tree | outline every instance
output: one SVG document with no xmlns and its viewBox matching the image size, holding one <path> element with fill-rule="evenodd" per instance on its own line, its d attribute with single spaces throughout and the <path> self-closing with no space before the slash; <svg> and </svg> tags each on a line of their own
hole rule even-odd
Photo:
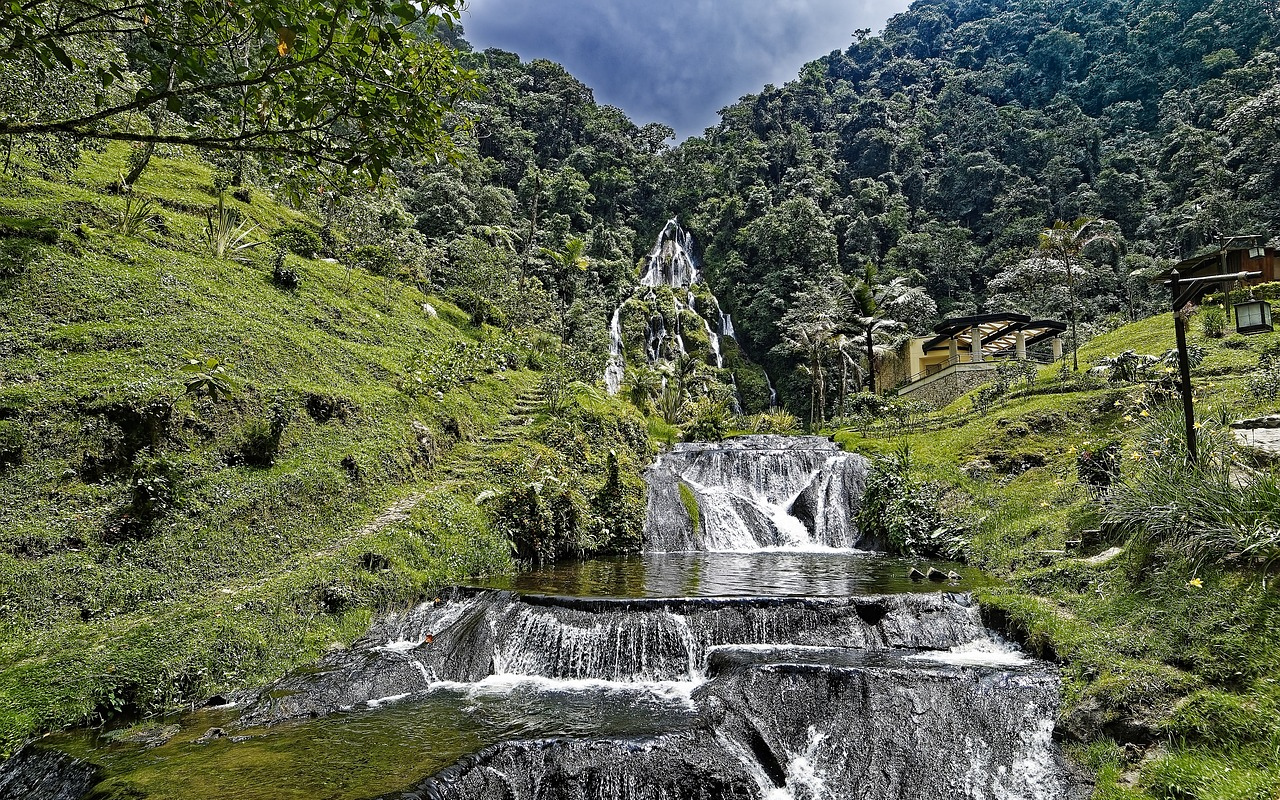
<svg viewBox="0 0 1280 800">
<path fill-rule="evenodd" d="M 1062 266 L 1066 274 L 1068 307 L 1073 370 L 1078 372 L 1078 340 L 1077 333 L 1078 299 L 1075 289 L 1075 280 L 1084 251 L 1093 243 L 1103 242 L 1116 247 L 1117 237 L 1113 222 L 1095 218 L 1081 217 L 1072 222 L 1055 221 L 1052 227 L 1042 230 L 1038 248 Z"/>
<path fill-rule="evenodd" d="M 0 87 L 0 138 L 58 134 L 81 139 L 188 145 L 203 149 L 284 158 L 313 167 L 336 167 L 377 177 L 393 160 L 446 151 L 457 105 L 476 94 L 476 74 L 458 64 L 455 50 L 435 35 L 440 26 L 453 26 L 460 12 L 461 0 L 442 0 L 422 7 L 406 0 L 242 0 L 232 3 L 221 0 L 33 0 L 0 8 L 0 63 L 22 63 L 29 74 L 97 85 L 93 101 L 54 105 L 11 102 L 15 89 Z M 112 92 L 116 84 L 137 84 L 136 91 Z M 161 111 L 174 120 L 162 125 Z"/>
<path fill-rule="evenodd" d="M 830 353 L 837 326 L 838 308 L 835 295 L 828 284 L 814 282 L 805 286 L 796 296 L 791 306 L 777 323 L 782 341 L 775 348 L 785 354 L 799 356 L 802 360 L 799 370 L 807 379 L 810 387 L 809 408 L 809 428 L 826 421 L 826 397 L 827 391 L 825 362 Z"/>
<path fill-rule="evenodd" d="M 861 341 L 867 361 L 866 371 L 869 391 L 876 394 L 876 372 L 886 359 L 896 353 L 909 331 L 908 325 L 898 318 L 927 319 L 936 314 L 936 305 L 922 288 L 911 286 L 906 278 L 900 276 L 883 283 L 879 282 L 878 272 L 874 266 L 868 266 L 861 278 L 846 278 L 840 285 L 841 332 L 855 336 Z"/>
</svg>

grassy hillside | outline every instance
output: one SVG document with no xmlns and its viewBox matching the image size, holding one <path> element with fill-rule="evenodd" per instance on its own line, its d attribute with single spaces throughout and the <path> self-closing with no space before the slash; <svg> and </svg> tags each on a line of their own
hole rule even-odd
<svg viewBox="0 0 1280 800">
<path fill-rule="evenodd" d="M 1157 365 L 1144 383 L 1065 376 L 1055 367 L 1044 368 L 1034 383 L 1014 391 L 984 413 L 973 411 L 973 396 L 960 399 L 913 434 L 840 432 L 840 441 L 850 449 L 884 455 L 908 447 L 914 483 L 936 482 L 948 519 L 970 528 L 970 560 L 1009 581 L 1006 588 L 983 591 L 982 601 L 996 623 L 1007 625 L 1034 649 L 1063 662 L 1067 688 L 1059 729 L 1080 759 L 1100 773 L 1097 798 L 1264 799 L 1280 794 L 1280 649 L 1273 632 L 1280 628 L 1280 603 L 1266 565 L 1249 553 L 1207 555 L 1188 537 L 1155 537 L 1133 526 L 1098 533 L 1104 508 L 1083 486 L 1076 462 L 1081 453 L 1116 443 L 1122 480 L 1143 504 L 1153 524 L 1163 516 L 1220 513 L 1231 519 L 1275 520 L 1280 499 L 1273 490 L 1254 495 L 1254 508 L 1204 509 L 1219 498 L 1210 492 L 1229 480 L 1225 472 L 1168 488 L 1161 476 L 1186 477 L 1176 464 L 1181 415 L 1160 398 L 1157 383 L 1165 368 Z M 1208 450 L 1229 435 L 1222 422 L 1276 410 L 1276 401 L 1258 385 L 1260 354 L 1278 345 L 1280 334 L 1206 339 L 1193 319 L 1192 343 L 1205 348 L 1205 359 L 1194 371 L 1201 436 Z M 1158 356 L 1173 346 L 1172 319 L 1165 314 L 1126 326 L 1090 342 L 1081 352 L 1082 370 L 1126 350 Z M 1240 481 L 1254 466 L 1238 452 L 1231 470 Z M 1114 545 L 1125 548 L 1117 558 L 1089 560 Z"/>
<path fill-rule="evenodd" d="M 201 702 L 215 692 L 261 682 L 361 633 L 375 609 L 411 602 L 444 583 L 513 567 L 512 545 L 493 526 L 484 493 L 500 503 L 531 479 L 556 470 L 584 507 L 606 494 L 610 446 L 626 468 L 613 504 L 633 516 L 641 493 L 631 467 L 647 450 L 643 420 L 611 401 L 591 396 L 562 398 L 554 420 L 544 390 L 556 343 L 473 325 L 459 309 L 406 284 L 334 262 L 288 255 L 284 265 L 300 279 L 295 289 L 277 285 L 270 245 L 251 250 L 243 262 L 214 258 L 204 235 L 207 214 L 217 206 L 210 172 L 198 160 L 155 160 L 135 192 L 157 201 L 155 224 L 130 235 L 119 231 L 127 200 L 109 191 L 126 158 L 124 147 L 88 155 L 70 182 L 0 178 L 0 628 L 0 754 L 30 735 L 66 724 Z M 308 219 L 256 192 L 230 203 L 253 226 L 251 241 Z M 581 433 L 585 419 L 611 439 L 603 444 Z M 639 430 L 629 450 L 618 429 Z M 223 381 L 231 396 L 209 391 Z"/>
</svg>

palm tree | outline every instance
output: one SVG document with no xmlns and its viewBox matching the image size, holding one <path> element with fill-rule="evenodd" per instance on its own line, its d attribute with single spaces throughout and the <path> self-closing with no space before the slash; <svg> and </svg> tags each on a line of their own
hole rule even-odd
<svg viewBox="0 0 1280 800">
<path fill-rule="evenodd" d="M 1063 266 L 1066 272 L 1069 304 L 1070 342 L 1074 372 L 1079 370 L 1077 329 L 1078 305 L 1075 289 L 1075 274 L 1077 262 L 1089 246 L 1097 242 L 1104 242 L 1117 247 L 1117 236 L 1114 223 L 1108 220 L 1097 218 L 1081 217 L 1070 223 L 1058 219 L 1051 227 L 1043 229 L 1040 235 L 1039 248 Z"/>
<path fill-rule="evenodd" d="M 922 288 L 910 286 L 906 278 L 898 277 L 884 283 L 877 283 L 877 272 L 874 266 L 869 266 L 861 278 L 846 278 L 840 285 L 839 301 L 842 321 L 840 332 L 856 337 L 861 343 L 867 363 L 866 371 L 869 391 L 874 394 L 877 390 L 876 381 L 877 368 L 896 354 L 908 330 L 908 325 L 890 316 L 895 310 L 909 308 L 920 304 L 931 305 L 932 301 Z"/>
<path fill-rule="evenodd" d="M 826 376 L 824 362 L 830 350 L 835 323 L 828 319 L 820 319 L 796 326 L 784 331 L 781 347 L 788 352 L 800 356 L 804 359 L 800 371 L 809 378 L 810 388 L 809 429 L 815 429 L 815 410 L 819 424 L 825 421 Z"/>
<path fill-rule="evenodd" d="M 651 404 L 661 395 L 663 387 L 661 374 L 654 370 L 642 364 L 631 369 L 628 374 L 627 396 L 631 403 L 643 413 L 648 413 Z"/>
</svg>

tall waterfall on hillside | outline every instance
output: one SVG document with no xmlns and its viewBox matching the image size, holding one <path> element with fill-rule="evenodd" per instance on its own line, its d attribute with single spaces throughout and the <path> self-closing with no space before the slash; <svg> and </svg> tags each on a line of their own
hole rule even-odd
<svg viewBox="0 0 1280 800">
<path fill-rule="evenodd" d="M 683 355 L 694 355 L 711 367 L 729 371 L 718 378 L 738 393 L 740 371 L 757 370 L 760 377 L 749 385 L 769 384 L 768 375 L 739 356 L 733 322 L 704 283 L 697 259 L 692 235 L 682 229 L 676 219 L 671 219 L 664 226 L 648 256 L 637 288 L 614 312 L 610 322 L 610 351 L 603 379 L 610 394 L 618 394 L 623 383 L 629 362 L 634 365 L 642 358 L 650 366 L 659 366 Z M 756 409 L 767 408 L 762 390 Z M 743 404 L 740 396 L 732 403 L 740 409 Z"/>
</svg>

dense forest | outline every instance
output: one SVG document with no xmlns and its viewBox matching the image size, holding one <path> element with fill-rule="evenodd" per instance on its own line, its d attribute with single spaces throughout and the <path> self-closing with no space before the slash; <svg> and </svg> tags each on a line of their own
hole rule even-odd
<svg viewBox="0 0 1280 800">
<path fill-rule="evenodd" d="M 676 215 L 697 237 L 712 288 L 733 316 L 743 348 L 775 376 L 791 406 L 807 412 L 809 380 L 797 371 L 796 347 L 787 334 L 829 304 L 845 317 L 898 316 L 920 332 L 942 315 L 1004 309 L 1060 318 L 1067 304 L 1062 266 L 1041 256 L 1041 232 L 1058 221 L 1099 220 L 1109 235 L 1095 237 L 1073 291 L 1085 332 L 1097 332 L 1150 312 L 1161 302 L 1149 279 L 1154 270 L 1238 234 L 1270 235 L 1280 221 L 1280 163 L 1276 153 L 1280 18 L 1275 4 L 1259 0 L 1173 3 L 1098 1 L 1075 3 L 1017 0 L 1010 2 L 919 2 L 891 20 L 880 37 L 861 31 L 850 47 L 807 64 L 795 81 L 740 99 L 705 136 L 670 147 L 671 130 L 654 123 L 639 128 L 616 109 L 597 105 L 589 89 L 555 64 L 492 50 L 467 56 L 487 90 L 466 109 L 476 120 L 463 141 L 463 158 L 444 167 L 401 169 L 397 196 L 440 265 L 437 279 L 477 312 L 554 319 L 559 334 L 596 369 L 606 348 L 607 318 L 664 221 Z M 908 302 L 875 310 L 838 302 L 873 264 L 879 269 L 873 283 L 921 286 L 938 308 Z M 565 250 L 577 239 L 590 263 L 587 270 L 566 269 Z"/>
</svg>

